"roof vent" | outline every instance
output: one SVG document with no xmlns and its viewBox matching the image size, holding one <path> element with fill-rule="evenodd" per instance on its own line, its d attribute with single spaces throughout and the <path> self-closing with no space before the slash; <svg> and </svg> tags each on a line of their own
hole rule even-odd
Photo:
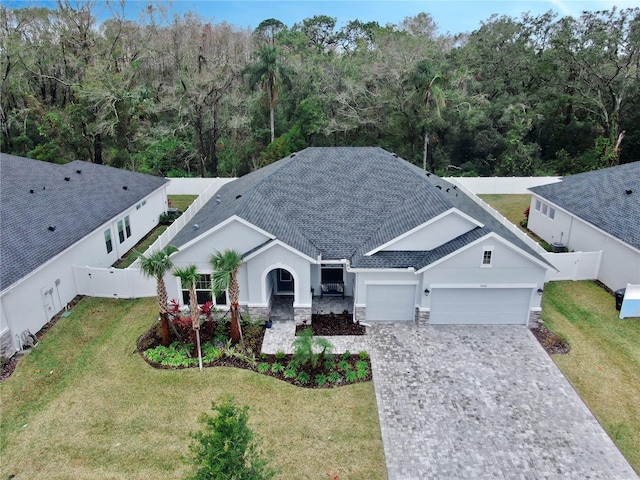
<svg viewBox="0 0 640 480">
<path fill-rule="evenodd" d="M 194 224 L 193 226 L 193 230 L 198 230 L 199 228 L 199 224 Z"/>
<path fill-rule="evenodd" d="M 50 226 L 49 225 L 48 230 L 52 232 L 56 230 L 56 227 L 54 226 Z"/>
<path fill-rule="evenodd" d="M 32 194 L 35 192 L 33 191 L 35 190 L 31 189 L 28 191 Z"/>
<path fill-rule="evenodd" d="M 296 153 L 293 153 L 289 156 L 292 158 L 296 156 Z"/>
<path fill-rule="evenodd" d="M 76 172 L 77 174 L 81 174 L 82 172 L 82 170 L 81 169 L 77 169 Z"/>
<path fill-rule="evenodd" d="M 126 185 L 121 188 L 124 190 L 128 190 L 128 185 L 127 187 Z"/>
<path fill-rule="evenodd" d="M 392 153 L 392 155 L 394 158 L 398 158 L 398 155 L 396 153 Z"/>
<path fill-rule="evenodd" d="M 627 195 L 631 195 L 633 192 L 633 190 L 632 189 L 629 189 L 625 190 L 625 192 Z"/>
<path fill-rule="evenodd" d="M 240 194 L 235 197 L 237 199 L 238 199 L 242 197 L 242 194 Z"/>
<path fill-rule="evenodd" d="M 65 181 L 69 182 L 70 181 L 70 177 L 65 177 L 65 179 L 64 177 Z"/>
<path fill-rule="evenodd" d="M 440 185 L 436 185 L 436 188 L 440 189 L 441 191 L 442 189 L 442 187 Z"/>
<path fill-rule="evenodd" d="M 431 173 L 429 172 L 425 172 L 427 177 L 430 177 L 431 175 Z"/>
</svg>

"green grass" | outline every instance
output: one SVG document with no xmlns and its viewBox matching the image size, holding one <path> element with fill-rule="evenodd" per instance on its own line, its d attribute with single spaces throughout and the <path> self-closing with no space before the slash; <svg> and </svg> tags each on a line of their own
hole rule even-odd
<svg viewBox="0 0 640 480">
<path fill-rule="evenodd" d="M 136 260 L 137 256 L 134 250 L 141 252 L 145 252 L 153 243 L 169 226 L 164 225 L 159 225 L 153 230 L 118 262 L 113 266 L 124 269 L 128 267 Z M 197 197 L 197 195 L 169 195 L 168 198 L 170 202 L 171 206 L 175 207 L 182 211 L 186 210 Z"/>
<path fill-rule="evenodd" d="M 531 194 L 483 194 L 478 196 L 484 201 L 496 210 L 530 237 L 548 251 L 552 250 L 551 246 L 546 242 L 529 230 L 521 225 L 520 222 L 525 219 L 524 211 L 530 206 Z"/>
<path fill-rule="evenodd" d="M 615 309 L 615 300 L 610 294 L 590 281 L 575 282 L 550 282 L 545 286 L 542 317 L 548 328 L 565 336 L 571 345 L 571 352 L 566 355 L 554 355 L 553 359 L 635 470 L 640 474 L 640 318 L 620 320 Z"/>
<path fill-rule="evenodd" d="M 211 402 L 229 393 L 241 405 L 250 405 L 250 426 L 260 436 L 273 466 L 280 470 L 279 479 L 327 479 L 327 473 L 337 473 L 339 478 L 384 479 L 386 471 L 373 384 L 369 382 L 333 389 L 305 389 L 253 372 L 232 368 L 162 370 L 151 368 L 134 350 L 136 338 L 149 327 L 156 313 L 155 299 L 123 300 L 84 298 L 72 311 L 71 315 L 58 321 L 32 352 L 22 358 L 14 374 L 0 385 L 2 416 L 0 420 L 0 478 L 10 478 L 139 479 L 172 479 L 184 477 L 191 469 L 182 458 L 188 454 L 189 433 L 201 427 L 197 420 L 202 413 L 210 413 Z"/>
<path fill-rule="evenodd" d="M 525 231 L 527 230 L 520 226 L 520 222 L 525 219 L 524 211 L 529 207 L 531 199 L 531 194 L 482 194 L 484 195 L 477 195 L 484 201 L 499 212 L 512 223 Z"/>
<path fill-rule="evenodd" d="M 168 198 L 170 202 L 170 207 L 178 208 L 180 210 L 184 212 L 193 202 L 199 195 L 169 195 Z"/>
</svg>

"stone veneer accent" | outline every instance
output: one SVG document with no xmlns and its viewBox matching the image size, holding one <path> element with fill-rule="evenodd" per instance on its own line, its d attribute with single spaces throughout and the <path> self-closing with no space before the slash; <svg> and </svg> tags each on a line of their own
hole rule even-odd
<svg viewBox="0 0 640 480">
<path fill-rule="evenodd" d="M 415 316 L 414 321 L 419 324 L 428 324 L 429 322 L 430 311 L 422 311 L 417 308 L 415 310 Z"/>
<path fill-rule="evenodd" d="M 296 323 L 300 323 L 305 322 L 311 323 L 311 307 L 294 307 L 294 319 Z"/>
<path fill-rule="evenodd" d="M 541 311 L 531 311 L 529 317 L 529 328 L 533 329 L 538 327 L 539 325 L 543 323 L 541 317 Z"/>
<path fill-rule="evenodd" d="M 259 316 L 264 317 L 265 321 L 269 318 L 270 314 L 270 307 L 246 307 L 245 306 L 244 311 L 248 313 L 254 320 Z"/>
<path fill-rule="evenodd" d="M 355 321 L 361 323 L 366 321 L 366 308 L 364 307 L 355 307 L 354 318 Z"/>
</svg>

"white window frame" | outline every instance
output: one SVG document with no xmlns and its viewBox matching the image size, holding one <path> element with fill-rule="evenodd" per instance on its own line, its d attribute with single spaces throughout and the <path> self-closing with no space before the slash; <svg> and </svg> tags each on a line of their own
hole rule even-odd
<svg viewBox="0 0 640 480">
<path fill-rule="evenodd" d="M 110 228 L 106 230 L 105 229 L 104 234 L 105 246 L 108 254 L 110 254 L 113 250 L 113 242 L 111 234 L 111 230 Z"/>
<path fill-rule="evenodd" d="M 493 259 L 494 247 L 492 246 L 483 246 L 482 253 L 481 264 L 481 268 L 491 268 L 493 265 Z M 488 262 L 484 261 L 488 259 Z"/>
</svg>

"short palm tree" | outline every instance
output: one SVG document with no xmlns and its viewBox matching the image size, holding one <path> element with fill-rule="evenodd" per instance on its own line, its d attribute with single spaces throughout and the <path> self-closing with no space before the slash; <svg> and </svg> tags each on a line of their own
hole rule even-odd
<svg viewBox="0 0 640 480">
<path fill-rule="evenodd" d="M 242 256 L 239 252 L 228 249 L 223 252 L 217 252 L 211 256 L 210 261 L 213 271 L 211 278 L 213 292 L 216 297 L 228 290 L 230 300 L 231 320 L 231 341 L 235 344 L 241 340 L 241 334 L 239 320 L 239 286 L 237 278 L 237 272 L 243 262 Z"/>
<path fill-rule="evenodd" d="M 195 288 L 198 281 L 199 275 L 197 270 L 197 266 L 192 264 L 182 268 L 176 268 L 173 273 L 177 277 L 181 280 L 182 288 L 189 289 L 190 309 L 192 324 L 192 338 L 193 342 L 196 347 L 200 364 L 200 368 L 202 368 L 199 332 L 200 324 L 199 311 L 197 297 Z"/>
<path fill-rule="evenodd" d="M 199 318 L 199 311 L 195 287 L 197 283 L 199 275 L 197 271 L 197 265 L 190 265 L 183 268 L 176 268 L 173 273 L 173 275 L 179 278 L 183 289 L 189 290 L 190 305 L 190 309 L 193 329 L 199 329 L 200 325 Z"/>
<path fill-rule="evenodd" d="M 171 343 L 171 337 L 170 328 L 167 310 L 168 296 L 164 279 L 164 275 L 173 268 L 173 264 L 169 256 L 179 250 L 175 246 L 169 245 L 163 249 L 155 252 L 147 256 L 138 252 L 138 257 L 140 261 L 140 269 L 142 274 L 147 277 L 156 279 L 157 283 L 157 299 L 161 321 L 161 339 L 162 345 L 167 346 Z"/>
</svg>

